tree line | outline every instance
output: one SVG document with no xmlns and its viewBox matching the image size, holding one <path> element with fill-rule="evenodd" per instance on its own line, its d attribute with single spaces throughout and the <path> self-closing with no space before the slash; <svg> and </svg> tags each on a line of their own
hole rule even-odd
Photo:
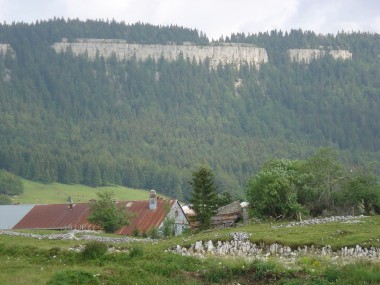
<svg viewBox="0 0 380 285">
<path fill-rule="evenodd" d="M 315 154 L 305 160 L 276 159 L 268 161 L 257 174 L 249 179 L 247 185 L 247 194 L 250 205 L 251 214 L 260 217 L 271 217 L 275 219 L 297 219 L 300 215 L 313 216 L 337 214 L 349 214 L 353 215 L 362 214 L 380 213 L 380 185 L 377 177 L 371 168 L 345 169 L 338 159 L 337 154 L 333 149 L 321 149 Z"/>
<path fill-rule="evenodd" d="M 171 63 L 163 59 L 142 61 L 135 59 L 118 62 L 116 58 L 88 60 L 85 56 L 76 58 L 72 53 L 56 54 L 49 45 L 63 37 L 73 39 L 78 37 L 117 38 L 144 44 L 148 37 L 151 43 L 190 42 L 208 44 L 205 34 L 177 26 L 159 27 L 140 23 L 129 25 L 112 21 L 87 21 L 55 19 L 31 24 L 17 23 L 0 25 L 0 43 L 10 43 L 16 54 L 0 55 L 0 168 L 25 178 L 42 182 L 82 183 L 96 187 L 111 184 L 120 184 L 131 187 L 153 189 L 180 199 L 189 199 L 191 189 L 187 183 L 193 167 L 199 163 L 208 164 L 214 170 L 217 189 L 241 198 L 245 197 L 245 182 L 269 158 L 304 159 L 321 146 L 336 148 L 345 163 L 354 167 L 372 161 L 380 161 L 380 114 L 379 81 L 380 67 L 378 54 L 380 43 L 378 35 L 358 33 L 321 37 L 309 32 L 295 31 L 287 35 L 278 32 L 232 37 L 228 41 L 250 42 L 266 48 L 272 60 L 259 69 L 244 65 L 239 70 L 228 64 L 211 71 L 205 63 L 181 57 Z M 291 63 L 282 56 L 287 47 L 311 47 L 318 44 L 338 46 L 352 50 L 354 55 L 351 61 L 334 60 L 329 57 L 313 61 L 308 65 Z"/>
<path fill-rule="evenodd" d="M 378 178 L 370 167 L 364 167 L 353 169 L 349 169 L 340 161 L 336 150 L 329 148 L 322 148 L 305 160 L 271 159 L 264 163 L 258 172 L 249 178 L 246 185 L 246 189 L 251 217 L 274 220 L 292 220 L 325 215 L 356 215 L 363 214 L 368 215 L 380 212 L 380 184 Z M 192 172 L 190 181 L 191 189 L 191 206 L 195 213 L 193 219 L 199 230 L 211 228 L 211 218 L 216 214 L 218 207 L 229 203 L 233 200 L 220 203 L 214 181 L 214 175 L 210 167 L 202 166 Z"/>
</svg>

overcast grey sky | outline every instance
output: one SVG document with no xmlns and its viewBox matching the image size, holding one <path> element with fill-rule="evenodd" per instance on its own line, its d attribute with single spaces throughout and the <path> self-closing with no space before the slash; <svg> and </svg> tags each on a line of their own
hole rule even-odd
<svg viewBox="0 0 380 285">
<path fill-rule="evenodd" d="M 127 23 L 141 22 L 162 25 L 174 24 L 190 28 L 195 28 L 206 33 L 208 37 L 216 39 L 223 35 L 229 35 L 233 32 L 255 33 L 269 31 L 274 29 L 283 30 L 298 29 L 309 30 L 324 34 L 331 33 L 335 34 L 343 30 L 347 32 L 356 31 L 380 33 L 380 0 L 0 0 L 0 22 L 12 23 L 13 21 L 20 22 L 34 22 L 38 20 L 46 20 L 55 17 L 87 19 L 113 19 Z"/>
</svg>

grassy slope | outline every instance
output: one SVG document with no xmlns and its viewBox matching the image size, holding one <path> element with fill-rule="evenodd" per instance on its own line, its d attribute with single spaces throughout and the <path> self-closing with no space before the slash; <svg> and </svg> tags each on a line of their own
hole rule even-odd
<svg viewBox="0 0 380 285">
<path fill-rule="evenodd" d="M 48 184 L 43 184 L 26 180 L 23 180 L 24 186 L 24 193 L 18 197 L 14 197 L 12 201 L 13 203 L 28 204 L 38 204 L 61 203 L 66 203 L 69 195 L 75 203 L 86 202 L 91 199 L 96 198 L 96 193 L 103 190 L 109 190 L 115 193 L 116 200 L 143 200 L 148 199 L 149 191 L 123 187 L 121 186 L 112 186 L 95 188 L 77 184 L 75 185 L 69 185 L 56 183 Z"/>
<path fill-rule="evenodd" d="M 119 254 L 109 255 L 96 261 L 86 260 L 81 260 L 80 255 L 60 254 L 56 258 L 47 256 L 49 250 L 54 247 L 67 248 L 76 244 L 84 244 L 84 241 L 38 240 L 18 237 L 0 236 L 0 261 L 0 278 L 9 284 L 44 284 L 53 278 L 54 274 L 68 269 L 88 272 L 92 274 L 100 274 L 99 279 L 105 284 L 228 284 L 233 284 L 233 280 L 239 280 L 241 284 L 269 284 L 266 276 L 280 278 L 287 282 L 280 284 L 358 284 L 359 281 L 368 280 L 359 284 L 380 284 L 380 262 L 367 263 L 359 262 L 353 267 L 335 265 L 328 258 L 316 257 L 300 259 L 290 271 L 280 265 L 279 269 L 270 265 L 261 265 L 261 270 L 269 270 L 264 274 L 264 279 L 256 283 L 255 278 L 259 277 L 252 268 L 257 265 L 248 260 L 231 258 L 232 259 L 214 258 L 200 259 L 165 253 L 165 250 L 178 244 L 193 243 L 198 240 L 221 240 L 229 238 L 229 233 L 235 231 L 243 231 L 251 233 L 251 240 L 255 242 L 260 241 L 268 243 L 275 242 L 297 246 L 307 244 L 324 245 L 329 244 L 336 248 L 343 246 L 354 246 L 358 244 L 366 246 L 380 246 L 380 216 L 364 218 L 360 224 L 331 223 L 304 227 L 272 229 L 268 223 L 250 225 L 233 229 L 227 229 L 205 232 L 189 236 L 183 236 L 161 241 L 153 244 L 149 243 L 120 244 L 115 246 L 124 248 L 139 247 L 141 253 L 133 257 L 129 254 Z M 338 282 L 332 283 L 326 281 L 326 270 L 329 270 L 329 278 Z M 250 267 L 249 271 L 243 271 L 244 267 Z M 28 276 L 22 279 L 18 276 Z"/>
<path fill-rule="evenodd" d="M 295 247 L 313 244 L 317 246 L 330 245 L 336 250 L 344 246 L 353 247 L 358 244 L 367 247 L 373 246 L 380 247 L 380 216 L 373 216 L 362 219 L 358 224 L 330 223 L 302 227 L 282 228 L 274 229 L 270 223 L 254 224 L 241 227 L 204 232 L 189 236 L 182 236 L 160 241 L 154 244 L 148 243 L 120 244 L 116 247 L 127 248 L 139 247 L 141 252 L 139 255 L 121 254 L 108 255 L 98 260 L 83 260 L 79 254 L 61 252 L 57 257 L 49 257 L 49 251 L 54 248 L 66 249 L 74 245 L 87 243 L 83 241 L 40 240 L 0 235 L 0 279 L 7 284 L 43 284 L 55 278 L 57 273 L 67 274 L 66 270 L 88 273 L 92 276 L 99 274 L 96 279 L 104 284 L 231 284 L 236 280 L 241 284 L 276 284 L 281 280 L 282 284 L 380 284 L 380 262 L 359 262 L 353 265 L 339 265 L 327 258 L 318 257 L 302 258 L 293 265 L 293 269 L 287 269 L 282 265 L 256 263 L 243 259 L 227 259 L 211 257 L 203 260 L 166 253 L 165 250 L 178 244 L 185 245 L 200 240 L 223 240 L 230 239 L 229 232 L 242 231 L 250 233 L 252 242 L 277 243 L 285 244 Z M 26 203 L 65 203 L 68 195 L 78 202 L 85 202 L 96 196 L 96 192 L 105 189 L 112 190 L 119 200 L 132 200 L 147 199 L 148 191 L 116 187 L 92 188 L 81 185 L 43 184 L 28 181 L 24 181 L 25 193 L 19 197 L 15 198 L 15 202 Z"/>
</svg>

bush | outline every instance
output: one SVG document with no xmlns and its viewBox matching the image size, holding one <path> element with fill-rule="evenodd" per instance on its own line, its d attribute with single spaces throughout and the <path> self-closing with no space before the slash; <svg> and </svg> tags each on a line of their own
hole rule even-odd
<svg viewBox="0 0 380 285">
<path fill-rule="evenodd" d="M 84 285 L 97 285 L 101 283 L 91 274 L 91 273 L 83 271 L 70 270 L 66 270 L 57 273 L 51 278 L 47 284 L 48 285 L 65 285 L 69 284 Z"/>
<path fill-rule="evenodd" d="M 133 231 L 133 235 L 134 237 L 138 237 L 140 234 L 138 229 L 137 228 L 136 226 Z"/>
<path fill-rule="evenodd" d="M 164 237 L 170 237 L 174 235 L 175 235 L 174 230 L 174 226 L 175 222 L 174 219 L 167 219 L 164 221 L 163 228 L 163 233 Z"/>
<path fill-rule="evenodd" d="M 325 279 L 330 282 L 336 282 L 339 277 L 340 273 L 340 270 L 338 268 L 334 267 L 331 267 L 327 268 L 324 275 L 325 275 Z"/>
<path fill-rule="evenodd" d="M 106 244 L 101 242 L 96 241 L 92 241 L 88 243 L 87 243 L 82 253 L 82 256 L 86 259 L 96 259 L 106 254 L 108 248 Z"/>
<path fill-rule="evenodd" d="M 48 250 L 48 256 L 51 257 L 56 256 L 60 253 L 61 249 L 58 247 L 54 247 Z"/>
<path fill-rule="evenodd" d="M 277 270 L 276 265 L 269 262 L 265 262 L 258 260 L 254 260 L 251 266 L 254 270 L 255 272 L 253 278 L 256 280 L 262 280 L 269 279 L 277 274 Z"/>
<path fill-rule="evenodd" d="M 141 256 L 143 255 L 143 251 L 141 247 L 134 247 L 130 250 L 129 255 L 130 257 L 134 257 Z"/>
<path fill-rule="evenodd" d="M 151 239 L 155 239 L 159 238 L 159 236 L 158 229 L 154 227 L 153 227 L 150 232 L 150 237 Z"/>
</svg>

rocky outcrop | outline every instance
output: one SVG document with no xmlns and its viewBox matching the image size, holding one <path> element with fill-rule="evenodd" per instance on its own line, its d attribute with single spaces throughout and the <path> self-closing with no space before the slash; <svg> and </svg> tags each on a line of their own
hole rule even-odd
<svg viewBox="0 0 380 285">
<path fill-rule="evenodd" d="M 0 54 L 4 55 L 7 51 L 10 46 L 7 44 L 0 44 Z"/>
<path fill-rule="evenodd" d="M 0 42 L 0 56 L 4 56 L 8 53 L 12 53 L 11 54 L 14 58 L 15 54 L 15 53 L 11 46 L 8 44 L 1 44 Z"/>
<path fill-rule="evenodd" d="M 132 44 L 122 40 L 88 39 L 79 39 L 70 43 L 64 40 L 53 44 L 53 49 L 58 53 L 68 51 L 70 48 L 75 56 L 87 54 L 90 59 L 94 59 L 97 55 L 106 58 L 108 58 L 114 55 L 120 60 L 129 59 L 135 57 L 144 61 L 150 58 L 157 60 L 162 57 L 170 61 L 175 60 L 182 56 L 191 60 L 195 59 L 196 62 L 209 60 L 209 64 L 210 68 L 216 68 L 220 62 L 221 65 L 232 64 L 238 67 L 242 64 L 254 65 L 258 68 L 263 63 L 269 62 L 266 50 L 253 45 L 243 44 L 226 44 L 220 45 L 198 46 L 190 44 L 178 45 L 158 45 Z"/>
<path fill-rule="evenodd" d="M 15 57 L 15 53 L 11 46 L 8 44 L 1 44 L 0 42 L 0 57 L 6 57 L 4 56 L 8 53 L 10 53 L 12 58 L 13 58 Z M 1 79 L 5 82 L 9 82 L 11 79 L 11 70 L 5 68 L 3 72 L 0 71 L 0 81 Z"/>
<path fill-rule="evenodd" d="M 347 50 L 335 50 L 313 49 L 289 49 L 287 52 L 291 62 L 305 63 L 308 64 L 314 59 L 318 59 L 327 55 L 331 55 L 334 59 L 339 59 L 348 60 L 352 59 L 352 53 L 351 53 Z"/>
<path fill-rule="evenodd" d="M 293 249 L 288 246 L 275 243 L 269 244 L 260 243 L 258 244 L 249 242 L 249 233 L 231 233 L 232 241 L 220 241 L 214 242 L 210 240 L 208 241 L 198 241 L 188 247 L 183 247 L 178 244 L 175 248 L 169 249 L 169 252 L 189 256 L 203 257 L 212 255 L 215 256 L 232 256 L 241 257 L 266 258 L 270 257 L 291 258 L 295 258 L 309 254 L 329 257 L 333 259 L 342 258 L 349 259 L 353 258 L 374 259 L 380 259 L 380 247 L 371 247 L 367 248 L 357 245 L 354 247 L 344 247 L 334 252 L 329 244 L 320 248 L 307 245 Z"/>
</svg>

